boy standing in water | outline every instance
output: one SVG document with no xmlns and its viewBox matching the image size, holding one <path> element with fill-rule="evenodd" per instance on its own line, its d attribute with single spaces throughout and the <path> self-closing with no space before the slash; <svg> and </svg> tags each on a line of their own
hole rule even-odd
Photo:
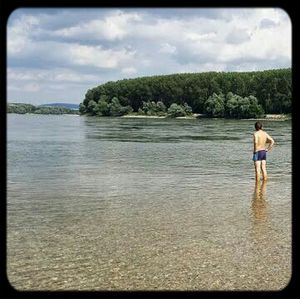
<svg viewBox="0 0 300 299">
<path fill-rule="evenodd" d="M 263 179 L 263 180 L 267 180 L 266 161 L 266 152 L 271 150 L 274 144 L 274 141 L 272 137 L 264 131 L 262 130 L 262 126 L 261 122 L 257 121 L 255 125 L 256 132 L 254 132 L 253 137 L 253 147 L 254 145 L 253 154 L 253 159 L 255 167 L 256 182 L 260 181 L 260 175 L 262 169 Z M 267 148 L 266 146 L 267 142 L 269 144 Z"/>
</svg>

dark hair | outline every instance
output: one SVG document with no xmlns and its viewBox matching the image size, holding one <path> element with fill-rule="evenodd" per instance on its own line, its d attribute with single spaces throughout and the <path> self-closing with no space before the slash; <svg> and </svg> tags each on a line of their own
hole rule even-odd
<svg viewBox="0 0 300 299">
<path fill-rule="evenodd" d="M 255 128 L 257 131 L 261 129 L 262 127 L 262 123 L 258 121 L 255 123 Z"/>
</svg>

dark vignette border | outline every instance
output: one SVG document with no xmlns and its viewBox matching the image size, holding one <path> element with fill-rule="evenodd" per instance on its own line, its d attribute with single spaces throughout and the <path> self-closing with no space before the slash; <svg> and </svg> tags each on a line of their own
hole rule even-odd
<svg viewBox="0 0 300 299">
<path fill-rule="evenodd" d="M 296 35 L 298 27 L 297 22 L 300 17 L 297 14 L 296 6 L 293 2 L 274 0 L 262 1 L 252 0 L 241 1 L 231 0 L 227 1 L 223 0 L 201 0 L 196 1 L 188 0 L 175 2 L 170 0 L 153 1 L 123 0 L 104 1 L 80 0 L 76 1 L 64 0 L 60 1 L 56 0 L 52 1 L 46 0 L 41 1 L 35 0 L 2 0 L 0 3 L 0 43 L 1 65 L 0 80 L 1 84 L 0 113 L 1 161 L 1 181 L 0 190 L 1 194 L 0 211 L 0 294 L 0 298 L 85 298 L 131 296 L 139 296 L 151 298 L 155 296 L 168 296 L 173 295 L 208 298 L 282 298 L 300 298 L 299 259 L 297 255 L 299 251 L 299 246 L 297 240 L 297 231 L 299 224 L 299 205 L 296 194 L 296 178 L 298 177 L 299 169 L 296 155 L 297 131 L 296 127 L 297 123 L 296 119 L 299 102 L 299 92 L 297 83 L 299 74 L 297 66 Z M 7 151 L 6 144 L 7 140 L 6 95 L 6 31 L 7 21 L 11 13 L 18 8 L 98 8 L 105 7 L 109 8 L 118 7 L 168 7 L 205 8 L 216 7 L 221 8 L 250 7 L 279 7 L 286 11 L 290 17 L 292 25 L 292 71 L 293 93 L 292 122 L 292 240 L 292 278 L 286 288 L 280 291 L 191 291 L 187 292 L 181 291 L 132 291 L 128 292 L 122 291 L 111 292 L 105 291 L 98 292 L 92 291 L 59 291 L 55 292 L 43 291 L 17 291 L 9 283 L 6 273 L 6 210 L 7 196 L 6 192 L 7 164 Z"/>
</svg>

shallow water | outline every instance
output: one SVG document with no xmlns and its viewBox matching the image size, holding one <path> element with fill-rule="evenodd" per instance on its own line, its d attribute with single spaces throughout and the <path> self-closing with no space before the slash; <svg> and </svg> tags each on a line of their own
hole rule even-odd
<svg viewBox="0 0 300 299">
<path fill-rule="evenodd" d="M 291 121 L 264 121 L 265 129 L 275 139 L 276 145 L 268 155 L 268 169 L 269 179 L 263 187 L 255 186 L 252 156 L 252 134 L 254 121 L 246 120 L 199 119 L 155 119 L 97 118 L 73 116 L 20 115 L 8 114 L 7 167 L 7 274 L 11 285 L 19 290 L 278 290 L 285 287 L 291 276 Z"/>
</svg>

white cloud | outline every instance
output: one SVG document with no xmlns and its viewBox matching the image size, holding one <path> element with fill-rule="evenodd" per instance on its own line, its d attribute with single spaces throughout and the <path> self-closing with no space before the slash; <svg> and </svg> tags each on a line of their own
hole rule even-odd
<svg viewBox="0 0 300 299">
<path fill-rule="evenodd" d="M 268 18 L 264 18 L 260 21 L 259 26 L 259 27 L 263 29 L 264 28 L 271 28 L 279 25 L 279 22 L 276 22 Z"/>
<path fill-rule="evenodd" d="M 119 67 L 121 63 L 127 60 L 130 61 L 136 52 L 132 51 L 127 51 L 126 49 L 116 50 L 108 49 L 104 49 L 100 46 L 93 47 L 94 46 L 73 45 L 67 49 L 70 55 L 69 60 L 75 64 L 82 65 L 90 65 L 102 68 L 115 68 Z"/>
<path fill-rule="evenodd" d="M 122 73 L 128 75 L 132 75 L 137 73 L 137 69 L 133 67 L 127 67 L 122 69 Z"/>
<path fill-rule="evenodd" d="M 245 42 L 250 40 L 251 36 L 251 31 L 250 31 L 245 28 L 233 28 L 229 33 L 226 38 L 226 42 L 233 44 L 241 44 Z"/>
<path fill-rule="evenodd" d="M 160 48 L 159 51 L 159 52 L 163 53 L 167 53 L 172 54 L 176 52 L 176 47 L 171 45 L 168 43 L 162 43 Z"/>
<path fill-rule="evenodd" d="M 8 26 L 7 31 L 7 48 L 8 54 L 14 55 L 19 53 L 22 52 L 31 41 L 30 35 L 32 34 L 32 30 L 39 25 L 39 18 L 36 17 L 31 15 L 27 15 L 29 16 L 21 16 L 19 20 L 18 18 L 12 25 Z"/>
<path fill-rule="evenodd" d="M 188 40 L 195 41 L 207 40 L 211 40 L 215 38 L 216 36 L 216 32 L 210 32 L 202 34 L 191 32 L 189 33 L 187 33 L 185 38 Z"/>
<path fill-rule="evenodd" d="M 37 83 L 27 83 L 29 84 L 25 84 L 22 89 L 27 92 L 32 92 L 34 93 L 39 91 L 40 89 L 40 85 Z"/>
<path fill-rule="evenodd" d="M 8 68 L 7 72 L 7 76 L 8 80 L 12 81 L 14 80 L 20 82 L 32 81 L 47 82 L 47 83 L 54 82 L 89 82 L 93 81 L 95 82 L 99 81 L 99 76 L 91 74 L 88 74 L 77 72 L 67 69 L 58 68 L 49 70 L 41 69 L 28 69 Z"/>
<path fill-rule="evenodd" d="M 110 40 L 121 39 L 125 37 L 128 33 L 127 30 L 127 26 L 130 26 L 132 22 L 139 21 L 142 19 L 137 13 L 125 13 L 121 11 L 113 12 L 103 19 L 97 19 L 82 23 L 80 22 L 78 25 L 57 30 L 52 33 L 55 36 L 59 36 L 68 38 L 70 37 L 83 38 L 87 38 L 96 40 L 101 39 L 106 39 Z"/>
</svg>

